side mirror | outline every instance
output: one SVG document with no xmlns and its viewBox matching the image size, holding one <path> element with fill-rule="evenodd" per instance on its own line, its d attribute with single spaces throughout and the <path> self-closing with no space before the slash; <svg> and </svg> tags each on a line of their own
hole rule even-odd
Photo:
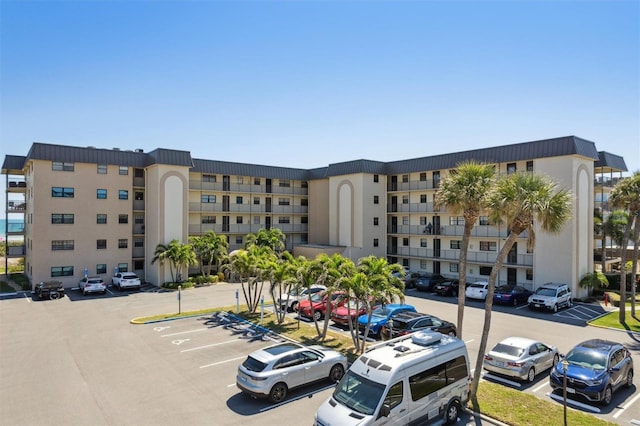
<svg viewBox="0 0 640 426">
<path fill-rule="evenodd" d="M 388 417 L 390 414 L 390 408 L 389 404 L 385 403 L 381 407 L 378 418 L 379 417 Z"/>
</svg>

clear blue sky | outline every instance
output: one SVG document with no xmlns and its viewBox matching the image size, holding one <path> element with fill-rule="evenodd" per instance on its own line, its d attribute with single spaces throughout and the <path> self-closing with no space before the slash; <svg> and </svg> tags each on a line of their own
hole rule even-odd
<svg viewBox="0 0 640 426">
<path fill-rule="evenodd" d="M 168 1 L 0 1 L 0 159 L 7 154 L 26 155 L 33 141 L 69 145 L 151 150 L 158 147 L 189 150 L 195 158 L 306 168 L 357 159 L 390 161 L 575 134 L 596 143 L 598 149 L 623 155 L 630 171 L 640 169 L 640 1 L 628 1 Z"/>
</svg>

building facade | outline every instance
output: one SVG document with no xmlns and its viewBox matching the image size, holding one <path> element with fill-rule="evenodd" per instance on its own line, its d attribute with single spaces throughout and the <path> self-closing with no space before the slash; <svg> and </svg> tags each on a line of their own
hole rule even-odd
<svg viewBox="0 0 640 426">
<path fill-rule="evenodd" d="M 577 283 L 583 275 L 594 269 L 594 253 L 598 247 L 594 233 L 594 208 L 602 205 L 598 183 L 604 175 L 626 171 L 622 157 L 597 151 L 595 143 L 574 136 L 391 162 L 356 160 L 310 170 L 217 161 L 192 158 L 188 151 L 159 149 L 149 152 L 34 143 L 26 156 L 7 155 L 1 172 L 6 175 L 7 216 L 17 215 L 24 223 L 6 234 L 12 241 L 8 256 L 24 258 L 25 274 L 34 282 L 58 279 L 71 288 L 85 275 L 101 275 L 108 283 L 115 269 L 134 271 L 154 285 L 170 280 L 168 266 L 152 262 L 157 245 L 176 240 L 186 244 L 189 238 L 210 231 L 227 236 L 231 251 L 244 246 L 247 234 L 277 226 L 286 236 L 286 248 L 294 254 L 312 257 L 321 252 L 340 253 L 355 260 L 373 254 L 416 271 L 435 272 L 456 278 L 459 272 L 458 258 L 465 219 L 435 206 L 434 198 L 440 182 L 462 161 L 473 160 L 495 165 L 498 174 L 520 171 L 544 174 L 573 193 L 572 218 L 559 235 L 537 233 L 535 250 L 527 252 L 526 235 L 521 235 L 499 274 L 499 283 L 519 284 L 531 289 L 550 281 L 569 283 L 578 295 Z M 486 279 L 508 231 L 492 225 L 482 216 L 474 229 L 469 248 L 467 279 Z"/>
</svg>

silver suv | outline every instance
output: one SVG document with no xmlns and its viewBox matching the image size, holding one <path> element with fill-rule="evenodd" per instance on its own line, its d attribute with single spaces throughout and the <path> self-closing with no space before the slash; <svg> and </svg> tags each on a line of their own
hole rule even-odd
<svg viewBox="0 0 640 426">
<path fill-rule="evenodd" d="M 572 294 L 568 285 L 559 283 L 546 283 L 539 287 L 528 299 L 528 305 L 530 309 L 542 309 L 557 312 L 559 308 L 572 306 Z"/>
</svg>

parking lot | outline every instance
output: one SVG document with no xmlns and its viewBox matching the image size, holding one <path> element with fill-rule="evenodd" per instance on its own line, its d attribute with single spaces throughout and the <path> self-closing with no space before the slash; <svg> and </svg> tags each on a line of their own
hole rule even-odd
<svg viewBox="0 0 640 426">
<path fill-rule="evenodd" d="M 178 311 L 176 293 L 149 291 L 112 291 L 106 294 L 85 296 L 71 290 L 66 298 L 55 301 L 35 301 L 28 294 L 0 300 L 0 309 L 3 324 L 0 375 L 1 413 L 14 424 L 230 424 L 312 424 L 315 410 L 331 394 L 332 384 L 323 382 L 292 392 L 284 403 L 276 406 L 241 394 L 235 385 L 236 368 L 248 354 L 279 339 L 234 330 L 202 317 L 140 325 L 129 324 L 131 318 Z M 582 307 L 576 307 L 555 314 L 510 307 L 496 307 L 493 317 L 489 348 L 504 337 L 520 334 L 556 345 L 564 352 L 577 342 L 594 336 L 623 342 L 633 353 L 635 362 L 639 364 L 640 344 L 634 335 L 585 326 L 577 317 Z M 619 390 L 609 408 L 573 406 L 618 424 L 631 424 L 640 418 L 640 404 L 634 387 L 630 390 Z M 183 291 L 181 301 L 183 311 L 217 306 L 234 306 L 236 285 L 223 284 L 213 287 Z M 409 293 L 406 300 L 420 310 L 455 322 L 456 315 L 455 299 L 436 296 L 430 293 Z M 473 369 L 480 341 L 483 315 L 482 302 L 470 302 L 465 311 L 464 336 Z M 547 375 L 541 374 L 534 383 L 525 385 L 489 377 L 485 378 L 552 401 Z"/>
</svg>

